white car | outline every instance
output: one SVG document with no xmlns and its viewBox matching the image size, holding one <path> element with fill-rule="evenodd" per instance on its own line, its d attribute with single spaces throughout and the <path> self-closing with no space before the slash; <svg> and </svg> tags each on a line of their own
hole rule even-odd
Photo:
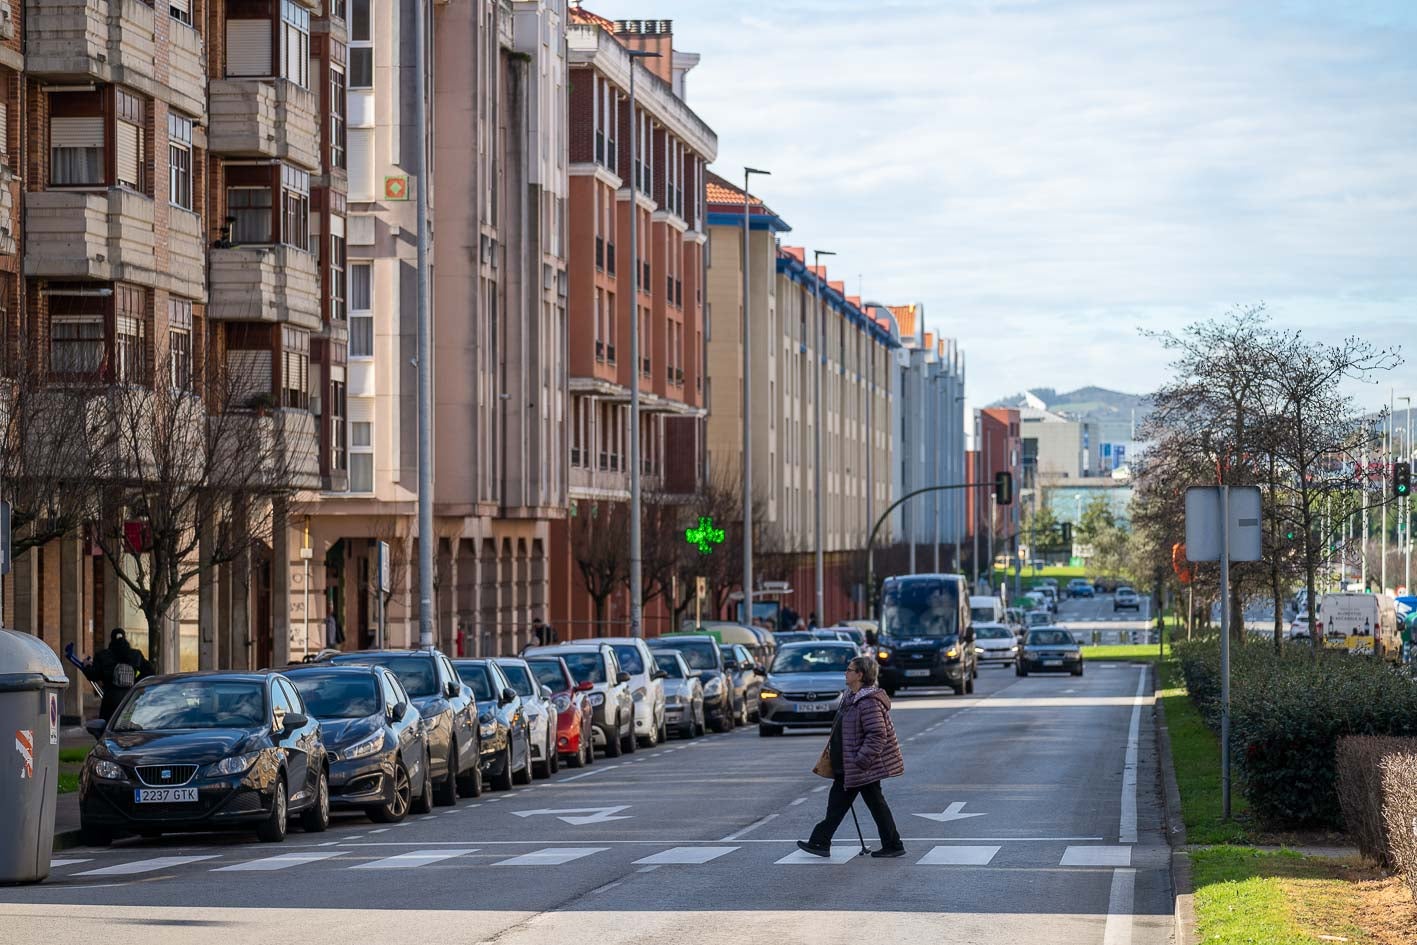
<svg viewBox="0 0 1417 945">
<path fill-rule="evenodd" d="M 494 660 L 522 701 L 529 723 L 529 742 L 531 765 L 535 776 L 544 778 L 556 773 L 559 767 L 559 755 L 556 751 L 558 720 L 553 696 L 549 689 L 539 683 L 535 674 L 522 658 L 504 658 Z"/>
<path fill-rule="evenodd" d="M 1291 623 L 1286 634 L 1286 640 L 1308 640 L 1312 631 L 1312 617 L 1306 610 L 1299 613 Z"/>
<path fill-rule="evenodd" d="M 1014 664 L 1019 650 L 1018 642 L 1013 632 L 1005 624 L 994 622 L 974 623 L 976 653 L 979 664 L 994 663 L 1010 666 Z"/>
<path fill-rule="evenodd" d="M 604 643 L 612 648 L 622 670 L 630 675 L 630 688 L 634 701 L 634 733 L 639 742 L 647 747 L 651 747 L 667 739 L 667 726 L 665 710 L 664 673 L 658 666 L 650 649 L 644 639 L 631 637 L 600 637 L 591 642 Z"/>
</svg>

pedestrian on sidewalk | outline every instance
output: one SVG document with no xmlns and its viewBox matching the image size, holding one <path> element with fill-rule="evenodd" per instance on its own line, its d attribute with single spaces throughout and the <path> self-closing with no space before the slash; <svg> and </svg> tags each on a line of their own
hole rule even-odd
<svg viewBox="0 0 1417 945">
<path fill-rule="evenodd" d="M 859 656 L 852 659 L 845 670 L 846 692 L 834 723 L 829 744 L 813 771 L 833 778 L 824 819 L 816 825 L 809 840 L 797 842 L 798 847 L 808 853 L 824 857 L 829 856 L 832 838 L 858 795 L 863 798 L 876 824 L 882 845 L 872 856 L 878 858 L 904 856 L 905 848 L 881 788 L 882 780 L 904 774 L 903 758 L 890 715 L 890 698 L 877 684 L 880 667 L 871 656 Z"/>
<path fill-rule="evenodd" d="M 83 665 L 82 670 L 86 677 L 99 683 L 103 689 L 99 715 L 105 721 L 110 720 L 118 705 L 140 678 L 155 673 L 155 667 L 140 651 L 129 644 L 123 628 L 112 628 L 109 645 L 93 659 Z"/>
</svg>

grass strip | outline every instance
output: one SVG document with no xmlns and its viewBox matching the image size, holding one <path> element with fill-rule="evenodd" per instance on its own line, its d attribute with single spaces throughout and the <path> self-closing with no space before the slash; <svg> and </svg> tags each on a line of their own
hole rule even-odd
<svg viewBox="0 0 1417 945">
<path fill-rule="evenodd" d="M 1202 942 L 1212 945 L 1320 945 L 1338 940 L 1360 945 L 1375 941 L 1358 922 L 1362 916 L 1347 866 L 1321 857 L 1306 857 L 1291 851 L 1261 851 L 1246 847 L 1218 846 L 1192 853 L 1197 925 Z M 1316 918 L 1321 930 L 1313 929 Z"/>
<path fill-rule="evenodd" d="M 1158 664 L 1158 698 L 1164 706 L 1188 843 L 1195 844 L 1226 844 L 1252 841 L 1247 804 L 1237 785 L 1232 784 L 1232 820 L 1223 820 L 1219 739 L 1204 724 L 1199 713 L 1189 699 L 1178 662 L 1169 657 Z"/>
</svg>

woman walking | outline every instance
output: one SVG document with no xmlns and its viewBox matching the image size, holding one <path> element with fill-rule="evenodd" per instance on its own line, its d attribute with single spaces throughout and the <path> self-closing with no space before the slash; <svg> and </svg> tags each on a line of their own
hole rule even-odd
<svg viewBox="0 0 1417 945">
<path fill-rule="evenodd" d="M 845 670 L 846 692 L 834 723 L 827 753 L 833 782 L 824 819 L 816 825 L 809 840 L 796 843 L 804 852 L 823 857 L 829 856 L 832 838 L 858 794 L 863 798 L 877 826 L 882 846 L 870 855 L 877 858 L 904 856 L 906 852 L 881 787 L 881 780 L 904 774 L 903 758 L 890 716 L 890 698 L 876 685 L 880 668 L 872 657 L 862 656 L 852 659 Z M 824 766 L 819 763 L 818 773 L 825 774 Z"/>
</svg>

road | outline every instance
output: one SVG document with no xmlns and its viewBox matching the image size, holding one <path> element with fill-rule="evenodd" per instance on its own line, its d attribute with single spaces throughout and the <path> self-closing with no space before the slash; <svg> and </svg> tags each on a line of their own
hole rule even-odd
<svg viewBox="0 0 1417 945">
<path fill-rule="evenodd" d="M 360 941 L 479 943 L 792 943 L 1083 943 L 1155 945 L 1169 941 L 1172 911 L 1169 854 L 1162 833 L 1150 691 L 1146 670 L 1133 664 L 1089 664 L 1085 677 L 1016 677 L 1010 669 L 986 668 L 971 698 L 930 691 L 899 693 L 893 711 L 908 770 L 886 787 L 910 855 L 894 861 L 862 858 L 848 817 L 829 861 L 806 857 L 794 849 L 824 810 L 826 783 L 808 773 L 824 741 L 820 733 L 761 739 L 754 728 L 659 747 L 506 793 L 490 794 L 390 828 L 344 817 L 326 834 L 292 833 L 283 845 L 262 845 L 240 837 L 173 837 L 58 853 L 50 880 L 41 885 L 0 889 L 0 919 L 9 942 L 164 945 L 208 940 L 319 943 Z M 857 805 L 869 845 L 876 833 L 862 805 Z"/>
<path fill-rule="evenodd" d="M 1060 601 L 1056 623 L 1076 633 L 1084 643 L 1131 643 L 1131 632 L 1152 629 L 1151 599 L 1146 596 L 1140 596 L 1140 610 L 1115 611 L 1112 594 L 1089 598 L 1069 599 L 1065 598 Z"/>
</svg>

